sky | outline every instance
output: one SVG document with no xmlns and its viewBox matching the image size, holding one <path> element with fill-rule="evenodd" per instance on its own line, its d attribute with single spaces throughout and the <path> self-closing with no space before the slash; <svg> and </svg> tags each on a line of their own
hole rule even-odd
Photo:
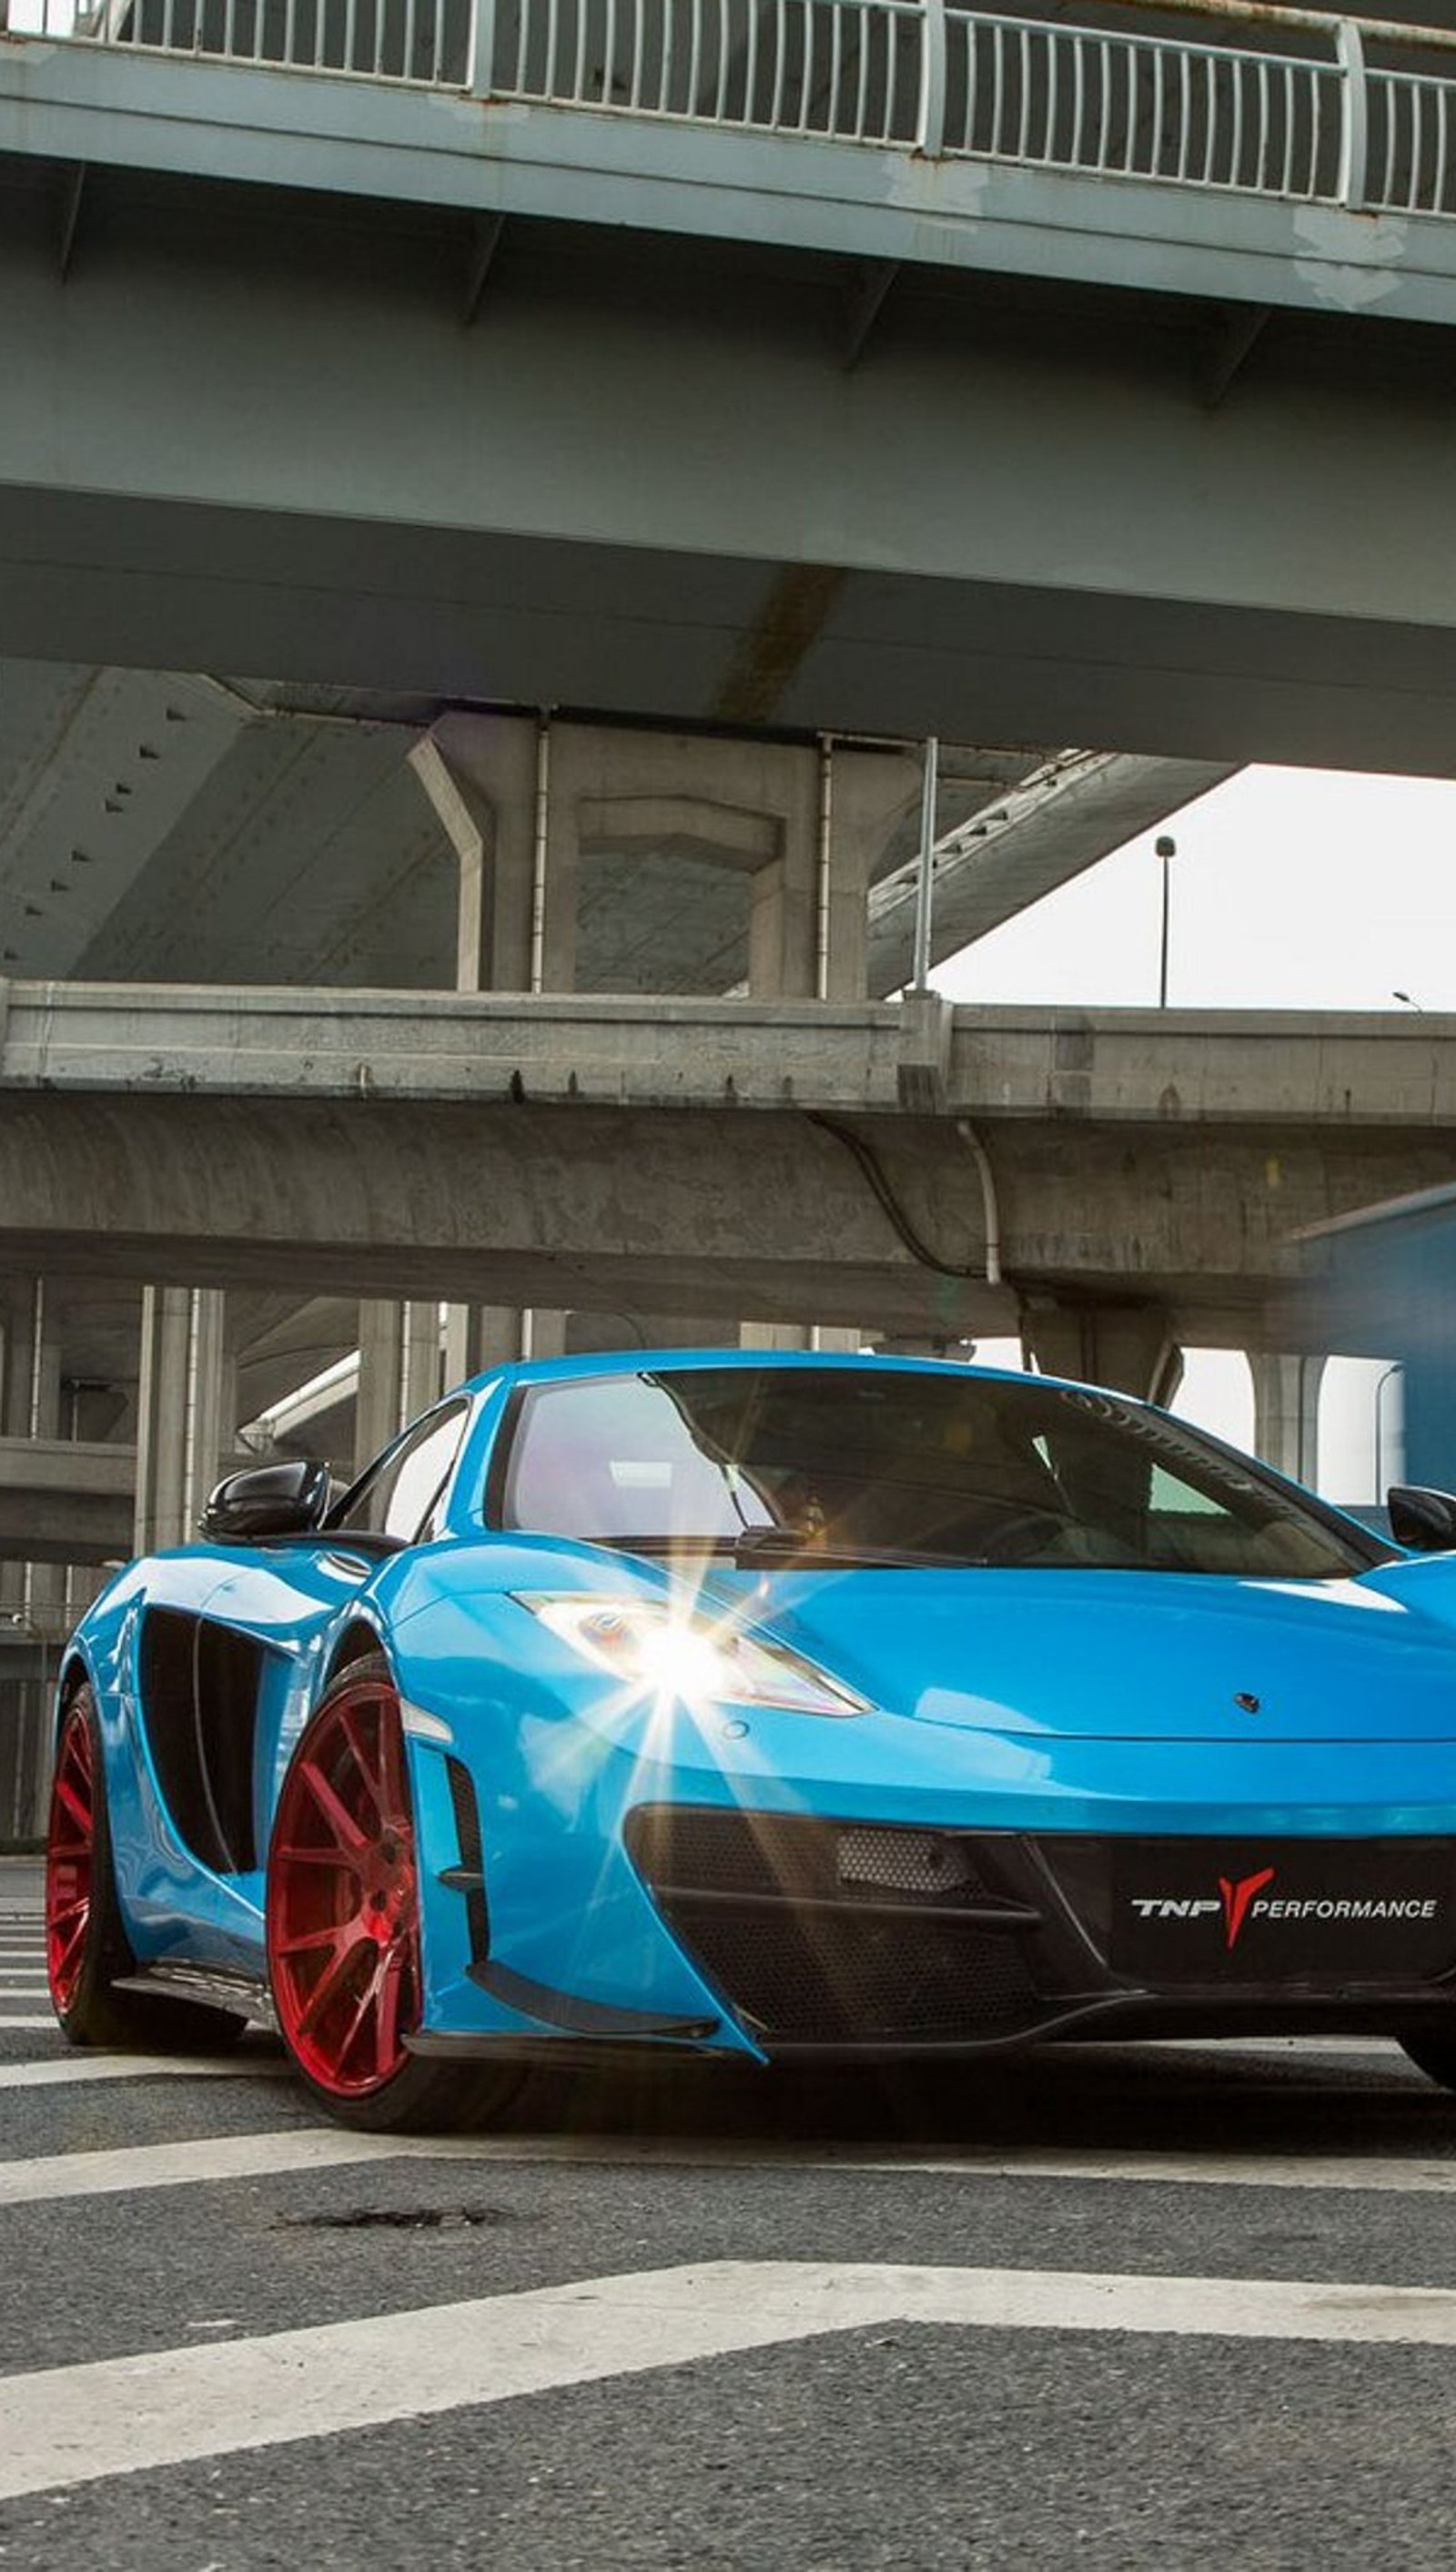
<svg viewBox="0 0 1456 2572">
<path fill-rule="evenodd" d="M 1163 862 L 1154 855 L 1154 838 L 1164 831 L 1177 842 L 1169 868 L 1169 1005 L 1396 1010 L 1408 1004 L 1456 1011 L 1456 783 L 1254 767 L 1241 773 L 975 945 L 936 975 L 938 986 L 956 999 L 1151 1005 L 1157 1002 Z"/>
<path fill-rule="evenodd" d="M 1251 766 L 992 934 L 936 972 L 937 987 L 955 1000 L 1149 1006 L 1157 1003 L 1164 864 L 1169 868 L 1168 1001 L 1171 1006 L 1456 1011 L 1456 783 Z M 1363 1503 L 1401 1472 L 1399 1395 L 1379 1361 L 1335 1359 L 1327 1369 L 1320 1414 L 1320 1488 L 1333 1499 Z M 1177 1410 L 1245 1446 L 1252 1440 L 1252 1402 L 1246 1367 L 1235 1353 L 1190 1352 Z M 1016 1363 L 1012 1344 L 983 1342 L 980 1355 Z M 1177 845 L 1171 861 L 1157 859 L 1153 840 L 1165 832 Z"/>
</svg>

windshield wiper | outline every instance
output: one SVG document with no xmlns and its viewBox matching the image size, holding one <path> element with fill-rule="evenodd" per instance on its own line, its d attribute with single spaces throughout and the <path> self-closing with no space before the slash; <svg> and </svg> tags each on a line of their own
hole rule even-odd
<svg viewBox="0 0 1456 2572">
<path fill-rule="evenodd" d="M 597 1536 L 577 1540 L 609 1550 L 655 1559 L 710 1556 L 730 1558 L 738 1568 L 748 1569 L 955 1568 L 976 1567 L 983 1559 L 973 1555 L 917 1549 L 825 1543 L 781 1527 L 753 1527 L 738 1534 Z"/>
<path fill-rule="evenodd" d="M 966 1568 L 978 1559 L 962 1553 L 939 1552 L 926 1549 L 828 1543 L 798 1534 L 791 1529 L 777 1527 L 746 1529 L 730 1546 L 736 1564 L 742 1568 L 761 1568 L 781 1563 L 799 1568 Z"/>
</svg>

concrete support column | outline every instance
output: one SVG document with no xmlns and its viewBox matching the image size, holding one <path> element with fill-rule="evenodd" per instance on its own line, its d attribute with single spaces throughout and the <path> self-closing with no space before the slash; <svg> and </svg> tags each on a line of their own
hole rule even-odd
<svg viewBox="0 0 1456 2572">
<path fill-rule="evenodd" d="M 189 1542 L 195 1532 L 201 1509 L 217 1478 L 223 1443 L 225 1299 L 220 1290 L 149 1286 L 143 1294 L 138 1405 L 137 1493 L 134 1543 L 139 1554 Z"/>
<path fill-rule="evenodd" d="M 529 1358 L 552 1358 L 566 1353 L 567 1313 L 549 1308 L 519 1310 L 507 1307 L 450 1306 L 447 1313 L 444 1337 L 444 1383 L 446 1388 L 474 1375 Z"/>
<path fill-rule="evenodd" d="M 565 1311 L 552 1308 L 534 1308 L 521 1315 L 525 1352 L 532 1360 L 548 1360 L 562 1357 L 566 1352 L 567 1315 Z"/>
<path fill-rule="evenodd" d="M 40 1278 L 14 1281 L 0 1306 L 0 1328 L 3 1332 L 3 1361 L 0 1365 L 0 1430 L 9 1437 L 54 1440 L 62 1434 L 59 1352 L 49 1327 L 46 1281 Z M 56 1564 L 0 1564 L 0 1612 L 50 1632 L 59 1632 L 66 1624 L 64 1569 Z"/>
<path fill-rule="evenodd" d="M 1320 1389 L 1326 1358 L 1316 1355 L 1258 1352 L 1248 1354 L 1254 1394 L 1253 1452 L 1277 1470 L 1313 1488 L 1318 1472 L 1318 1413 Z"/>
<path fill-rule="evenodd" d="M 512 1307 L 453 1305 L 447 1308 L 444 1337 L 444 1382 L 447 1387 L 494 1368 L 518 1362 L 522 1354 L 523 1314 Z"/>
<path fill-rule="evenodd" d="M 1163 1404 L 1172 1401 L 1182 1376 L 1182 1356 L 1173 1339 L 1165 1311 L 1156 1305 L 1087 1305 L 1030 1308 L 1023 1316 L 1022 1334 L 1025 1352 L 1043 1373 L 1103 1385 Z"/>
<path fill-rule="evenodd" d="M 455 988 L 525 992 L 542 986 L 545 826 L 548 792 L 549 735 L 528 720 L 457 715 L 444 718 L 410 755 L 412 767 L 455 853 L 459 868 Z"/>
<path fill-rule="evenodd" d="M 828 880 L 821 871 L 832 862 L 831 818 L 825 801 L 831 789 L 821 760 L 803 751 L 784 767 L 778 786 L 775 808 L 780 825 L 780 852 L 773 863 L 759 867 L 751 879 L 748 983 L 752 997 L 768 999 L 815 998 L 825 977 L 822 951 L 826 937 L 820 906 L 828 901 Z"/>
<path fill-rule="evenodd" d="M 823 989 L 829 999 L 861 999 L 869 994 L 868 964 L 870 886 L 905 817 L 919 810 L 922 779 L 920 755 L 907 752 L 867 751 L 832 742 L 824 746 L 831 763 L 829 775 L 830 853 Z"/>
<path fill-rule="evenodd" d="M 360 1368 L 356 1421 L 355 1470 L 360 1472 L 404 1426 L 437 1399 L 440 1389 L 441 1339 L 438 1306 L 430 1301 L 399 1302 L 362 1299 L 359 1308 Z"/>
</svg>

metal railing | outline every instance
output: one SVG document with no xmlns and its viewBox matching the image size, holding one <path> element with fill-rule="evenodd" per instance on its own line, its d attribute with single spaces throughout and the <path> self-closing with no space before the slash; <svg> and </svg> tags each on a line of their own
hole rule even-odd
<svg viewBox="0 0 1456 2572">
<path fill-rule="evenodd" d="M 1197 22 L 1189 37 L 1142 31 L 1135 19 L 1150 0 L 1086 0 L 1088 24 L 971 10 L 952 0 L 108 0 L 80 15 L 73 0 L 10 0 L 10 33 L 36 30 L 130 50 L 445 88 L 490 99 L 903 150 L 920 154 L 1391 213 L 1456 216 L 1456 32 L 1323 15 L 1250 0 L 1155 0 L 1161 18 L 1180 10 Z"/>
</svg>

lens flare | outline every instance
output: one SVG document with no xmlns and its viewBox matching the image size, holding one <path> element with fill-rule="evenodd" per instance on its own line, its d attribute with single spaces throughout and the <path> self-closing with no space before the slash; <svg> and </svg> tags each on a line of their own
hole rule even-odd
<svg viewBox="0 0 1456 2572">
<path fill-rule="evenodd" d="M 725 1621 L 716 1623 L 700 1612 L 632 1598 L 516 1594 L 518 1602 L 589 1661 L 633 1689 L 656 1698 L 675 1698 L 693 1707 L 713 1704 L 760 1705 L 837 1718 L 868 1710 L 868 1701 L 791 1649 Z"/>
</svg>

